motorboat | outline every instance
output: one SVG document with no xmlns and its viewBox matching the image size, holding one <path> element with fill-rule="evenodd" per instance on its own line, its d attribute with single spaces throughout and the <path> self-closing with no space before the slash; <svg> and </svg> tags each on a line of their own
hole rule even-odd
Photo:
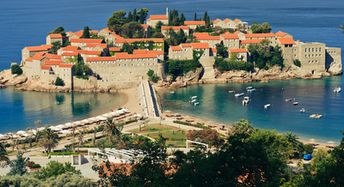
<svg viewBox="0 0 344 187">
<path fill-rule="evenodd" d="M 305 113 L 306 112 L 305 108 L 302 108 L 299 110 L 301 113 Z"/>
<path fill-rule="evenodd" d="M 247 92 L 252 92 L 256 90 L 257 89 L 253 88 L 251 89 L 247 89 Z"/>
<path fill-rule="evenodd" d="M 198 100 L 197 99 L 194 99 L 190 100 L 190 103 L 194 103 Z"/>
<path fill-rule="evenodd" d="M 299 103 L 295 101 L 294 103 L 293 101 L 293 105 L 298 105 Z"/>
<path fill-rule="evenodd" d="M 246 96 L 247 97 L 244 97 L 243 101 L 242 99 L 242 104 L 245 105 L 246 105 L 250 102 L 250 98 Z"/>
<path fill-rule="evenodd" d="M 239 93 L 234 95 L 235 97 L 239 97 L 244 96 L 244 93 Z"/>
<path fill-rule="evenodd" d="M 195 102 L 194 105 L 195 106 L 199 105 L 200 103 L 199 102 Z"/>
<path fill-rule="evenodd" d="M 249 90 L 254 88 L 251 86 L 247 87 L 246 86 L 246 90 Z"/>
<path fill-rule="evenodd" d="M 285 99 L 285 102 L 289 102 L 293 100 L 292 98 L 289 98 Z"/>
<path fill-rule="evenodd" d="M 272 104 L 267 104 L 263 106 L 265 107 L 263 108 L 267 109 L 272 106 L 270 105 Z"/>
<path fill-rule="evenodd" d="M 197 99 L 197 96 L 193 96 L 192 95 L 191 100 L 196 99 Z"/>
<path fill-rule="evenodd" d="M 228 93 L 234 93 L 236 91 L 232 90 L 229 90 Z"/>
<path fill-rule="evenodd" d="M 319 119 L 322 118 L 322 115 L 320 114 L 312 114 L 308 117 L 315 119 Z"/>
<path fill-rule="evenodd" d="M 175 94 L 175 91 L 170 91 L 170 94 Z"/>
<path fill-rule="evenodd" d="M 335 93 L 340 93 L 341 91 L 341 87 L 337 87 L 332 91 Z"/>
</svg>

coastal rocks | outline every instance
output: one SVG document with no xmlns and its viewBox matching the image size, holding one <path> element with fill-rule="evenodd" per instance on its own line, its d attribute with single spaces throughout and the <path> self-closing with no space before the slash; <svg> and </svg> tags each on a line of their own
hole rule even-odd
<svg viewBox="0 0 344 187">
<path fill-rule="evenodd" d="M 332 63 L 329 68 L 328 71 L 331 75 L 339 75 L 343 73 L 342 70 L 342 64 L 340 63 Z"/>
<path fill-rule="evenodd" d="M 23 75 L 15 76 L 17 75 L 12 75 L 10 70 L 5 70 L 1 72 L 0 73 L 0 85 L 7 86 L 16 86 L 25 83 L 27 81 L 27 77 Z"/>
</svg>

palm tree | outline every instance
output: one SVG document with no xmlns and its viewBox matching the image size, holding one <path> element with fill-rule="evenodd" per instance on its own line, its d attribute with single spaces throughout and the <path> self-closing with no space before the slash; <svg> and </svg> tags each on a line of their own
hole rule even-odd
<svg viewBox="0 0 344 187">
<path fill-rule="evenodd" d="M 51 128 L 45 128 L 44 130 L 40 132 L 39 140 L 39 144 L 44 147 L 47 153 L 50 153 L 53 148 L 58 144 L 59 138 L 58 134 L 50 129 Z"/>
<path fill-rule="evenodd" d="M 8 157 L 8 154 L 5 147 L 1 142 L 0 144 L 0 162 L 2 163 L 1 165 L 2 167 L 4 162 L 5 164 L 6 166 L 10 161 Z"/>
<path fill-rule="evenodd" d="M 123 123 L 116 123 L 114 120 L 108 119 L 107 120 L 103 122 L 103 132 L 111 143 L 114 143 L 115 141 L 120 139 L 121 130 L 123 129 Z"/>
</svg>

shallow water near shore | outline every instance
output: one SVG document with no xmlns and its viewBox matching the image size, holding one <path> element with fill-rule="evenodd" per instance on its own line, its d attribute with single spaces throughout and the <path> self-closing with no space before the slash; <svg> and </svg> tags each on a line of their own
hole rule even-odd
<svg viewBox="0 0 344 187">
<path fill-rule="evenodd" d="M 268 129 L 274 129 L 280 132 L 286 132 L 290 131 L 306 139 L 313 138 L 320 141 L 339 141 L 342 136 L 341 132 L 344 128 L 344 93 L 334 94 L 333 89 L 338 86 L 344 87 L 344 81 L 342 76 L 314 80 L 289 80 L 273 81 L 266 83 L 249 83 L 241 84 L 237 83 L 219 84 L 197 85 L 179 89 L 173 94 L 168 91 L 160 93 L 163 109 L 209 119 L 226 124 L 232 123 L 242 119 L 247 119 L 256 127 Z M 234 94 L 244 92 L 245 96 L 249 96 L 251 100 L 248 106 L 242 106 L 243 97 L 235 97 Z M 198 96 L 197 100 L 200 104 L 197 106 L 190 105 L 189 100 L 193 96 Z M 322 119 L 312 119 L 308 116 L 315 113 L 323 114 Z M 294 98 L 299 104 L 295 107 L 292 101 L 286 103 L 285 99 Z M 256 90 L 250 93 L 245 90 L 250 86 L 254 87 Z M 270 108 L 264 110 L 264 104 L 271 104 Z M 302 113 L 298 110 L 305 108 L 306 112 Z M 235 93 L 229 93 L 229 91 L 234 89 Z"/>
<path fill-rule="evenodd" d="M 55 125 L 59 124 L 83 119 L 101 114 L 117 108 L 123 105 L 127 101 L 125 95 L 118 93 L 114 94 L 106 93 L 49 93 L 31 92 L 27 91 L 23 92 L 14 90 L 14 88 L 0 89 L 0 133 L 10 132 L 11 131 L 24 130 L 29 127 L 33 128 L 36 120 L 40 120 L 42 122 L 42 126 L 49 125 Z"/>
</svg>

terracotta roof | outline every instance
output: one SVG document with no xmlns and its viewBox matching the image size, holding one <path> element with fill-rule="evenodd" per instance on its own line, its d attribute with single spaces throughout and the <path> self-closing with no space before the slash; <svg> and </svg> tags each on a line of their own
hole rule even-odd
<svg viewBox="0 0 344 187">
<path fill-rule="evenodd" d="M 59 67 L 64 68 L 72 68 L 74 65 L 70 63 L 61 63 L 59 66 Z"/>
<path fill-rule="evenodd" d="M 280 31 L 279 31 L 274 34 L 278 37 L 283 37 L 287 35 L 287 33 Z"/>
<path fill-rule="evenodd" d="M 81 54 L 90 55 L 101 55 L 102 52 L 100 51 L 93 51 L 83 50 L 79 50 L 77 51 Z"/>
<path fill-rule="evenodd" d="M 79 53 L 77 51 L 73 51 L 71 52 L 65 52 L 60 55 L 62 56 L 77 56 Z"/>
<path fill-rule="evenodd" d="M 213 23 L 215 24 L 222 21 L 221 19 L 217 19 L 213 20 Z"/>
<path fill-rule="evenodd" d="M 47 53 L 41 52 L 37 52 L 39 53 L 36 53 L 29 59 L 26 60 L 41 60 L 45 57 L 43 56 Z"/>
<path fill-rule="evenodd" d="M 275 34 L 273 33 L 255 33 L 251 34 L 245 34 L 245 37 L 248 38 L 262 38 L 275 37 Z"/>
<path fill-rule="evenodd" d="M 141 25 L 144 29 L 145 30 L 150 26 L 147 24 L 141 24 Z"/>
<path fill-rule="evenodd" d="M 172 30 L 176 31 L 183 30 L 189 30 L 189 27 L 185 26 L 161 26 L 161 30 Z"/>
<path fill-rule="evenodd" d="M 81 31 L 74 32 L 73 34 L 80 38 L 81 38 L 83 34 L 83 30 L 79 30 Z M 96 30 L 90 30 L 90 33 L 92 34 L 96 34 L 99 32 Z"/>
<path fill-rule="evenodd" d="M 278 39 L 279 43 L 283 45 L 290 44 L 294 44 L 295 42 L 292 37 L 287 37 L 285 38 L 280 38 Z"/>
<path fill-rule="evenodd" d="M 182 51 L 182 48 L 179 46 L 170 46 L 171 50 L 174 51 Z"/>
<path fill-rule="evenodd" d="M 225 21 L 223 22 L 227 23 L 231 21 L 229 18 L 227 18 L 223 20 Z"/>
<path fill-rule="evenodd" d="M 45 55 L 44 56 L 49 59 L 61 59 L 61 56 L 60 56 L 56 54 L 45 53 Z"/>
<path fill-rule="evenodd" d="M 193 35 L 196 39 L 197 40 L 220 40 L 220 36 L 212 36 L 208 34 L 210 33 L 194 33 Z"/>
<path fill-rule="evenodd" d="M 217 49 L 216 48 L 212 48 L 213 53 L 216 54 L 217 53 Z"/>
<path fill-rule="evenodd" d="M 110 32 L 113 32 L 108 28 L 104 28 L 100 30 L 106 32 L 112 33 Z"/>
<path fill-rule="evenodd" d="M 232 34 L 227 32 L 222 35 L 221 36 L 225 39 L 239 39 L 239 38 L 238 34 Z"/>
<path fill-rule="evenodd" d="M 43 45 L 39 46 L 32 46 L 26 47 L 27 50 L 31 52 L 40 51 L 47 51 L 48 50 L 53 46 L 49 45 Z"/>
<path fill-rule="evenodd" d="M 263 40 L 256 39 L 254 40 L 241 40 L 240 43 L 243 44 L 257 44 L 261 42 Z"/>
<path fill-rule="evenodd" d="M 62 39 L 62 35 L 60 34 L 49 34 L 48 36 L 52 39 Z"/>
<path fill-rule="evenodd" d="M 90 58 L 86 58 L 87 63 L 88 62 L 99 61 L 116 61 L 116 58 L 114 57 L 88 57 Z"/>
<path fill-rule="evenodd" d="M 146 42 L 151 41 L 157 43 L 162 43 L 164 42 L 163 38 L 133 38 L 129 39 L 126 39 L 125 38 L 124 43 L 128 43 L 141 42 Z"/>
<path fill-rule="evenodd" d="M 207 43 L 185 43 L 180 45 L 183 47 L 192 47 L 194 49 L 209 49 L 209 44 Z"/>
<path fill-rule="evenodd" d="M 229 52 L 232 53 L 244 53 L 248 52 L 247 49 L 241 48 L 237 49 L 229 49 Z"/>
<path fill-rule="evenodd" d="M 168 16 L 164 15 L 149 15 L 151 16 L 147 19 L 150 20 L 168 20 Z"/>
<path fill-rule="evenodd" d="M 75 46 L 65 46 L 67 47 L 62 47 L 61 50 L 64 51 L 75 51 L 79 49 L 79 47 Z"/>
<path fill-rule="evenodd" d="M 234 22 L 239 23 L 237 22 L 241 22 L 241 20 L 236 18 L 235 17 Z"/>
<path fill-rule="evenodd" d="M 184 21 L 184 25 L 205 25 L 205 21 Z"/>
<path fill-rule="evenodd" d="M 121 48 L 119 47 L 111 47 L 110 46 L 109 51 L 117 52 L 121 50 Z"/>
<path fill-rule="evenodd" d="M 45 61 L 44 64 L 45 65 L 58 65 L 62 63 L 62 60 L 53 60 L 55 61 L 47 60 L 49 61 Z"/>
<path fill-rule="evenodd" d="M 48 70 L 52 67 L 51 66 L 47 65 L 41 65 L 41 70 Z"/>
<path fill-rule="evenodd" d="M 135 59 L 150 58 L 157 58 L 157 55 L 155 54 L 148 54 L 150 53 L 142 54 L 136 54 L 120 53 L 116 53 L 115 55 L 116 59 Z"/>
<path fill-rule="evenodd" d="M 102 39 L 90 39 L 82 38 L 78 39 L 72 38 L 70 40 L 71 43 L 101 43 L 102 41 Z"/>
<path fill-rule="evenodd" d="M 87 42 L 86 47 L 100 47 L 104 49 L 105 48 L 107 48 L 107 44 L 103 43 L 88 43 Z"/>
<path fill-rule="evenodd" d="M 138 50 L 139 49 L 135 50 L 134 49 L 133 54 L 151 54 L 154 55 L 152 54 L 159 56 L 157 55 L 162 55 L 165 53 L 163 51 L 149 50 L 142 49 Z"/>
</svg>

